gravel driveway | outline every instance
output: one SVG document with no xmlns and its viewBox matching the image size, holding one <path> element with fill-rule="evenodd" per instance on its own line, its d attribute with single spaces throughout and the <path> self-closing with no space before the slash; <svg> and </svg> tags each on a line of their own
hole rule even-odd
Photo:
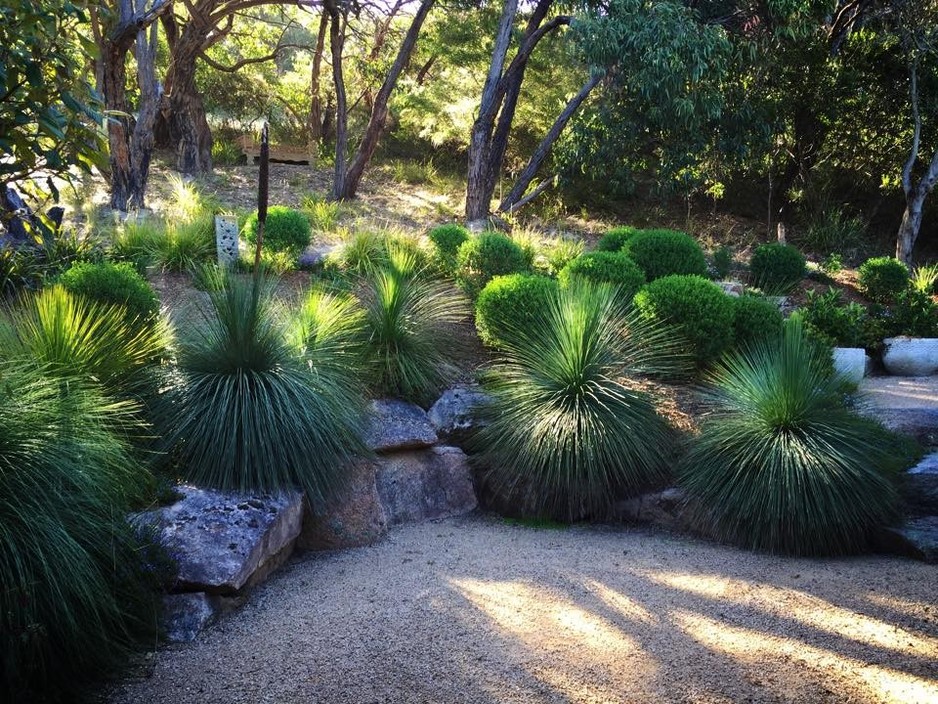
<svg viewBox="0 0 938 704">
<path fill-rule="evenodd" d="M 113 690 L 112 704 L 195 704 L 273 702 L 278 704 L 440 702 L 938 702 L 938 568 L 897 558 L 877 557 L 831 560 L 784 559 L 751 554 L 706 542 L 642 529 L 587 527 L 552 530 L 507 525 L 492 517 L 477 516 L 398 528 L 376 547 L 300 557 L 252 594 L 248 604 L 189 645 L 166 648 L 153 655 L 145 677 L 129 680 Z"/>
</svg>

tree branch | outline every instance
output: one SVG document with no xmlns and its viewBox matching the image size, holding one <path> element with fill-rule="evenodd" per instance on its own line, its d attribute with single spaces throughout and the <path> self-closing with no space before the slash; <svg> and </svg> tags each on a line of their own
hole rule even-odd
<svg viewBox="0 0 938 704">
<path fill-rule="evenodd" d="M 914 124 L 913 139 L 911 151 L 902 171 L 902 185 L 907 199 L 912 190 L 912 170 L 917 159 L 920 147 L 921 131 L 922 124 L 919 109 L 919 102 L 917 78 L 917 60 L 913 60 L 909 67 L 910 79 L 910 92 L 912 112 Z"/>
</svg>

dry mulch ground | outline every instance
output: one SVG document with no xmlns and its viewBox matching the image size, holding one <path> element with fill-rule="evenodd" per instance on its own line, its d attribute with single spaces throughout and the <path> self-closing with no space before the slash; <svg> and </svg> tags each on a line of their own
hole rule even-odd
<svg viewBox="0 0 938 704">
<path fill-rule="evenodd" d="M 889 557 L 812 560 L 757 555 L 702 541 L 639 529 L 591 527 L 549 530 L 507 525 L 488 516 L 475 516 L 394 529 L 384 542 L 368 548 L 301 557 L 253 594 L 248 604 L 191 644 L 162 650 L 153 656 L 144 677 L 124 683 L 112 693 L 111 704 L 160 704 L 432 702 L 864 702 L 929 703 L 938 701 L 938 607 L 935 602 L 936 567 Z"/>
</svg>

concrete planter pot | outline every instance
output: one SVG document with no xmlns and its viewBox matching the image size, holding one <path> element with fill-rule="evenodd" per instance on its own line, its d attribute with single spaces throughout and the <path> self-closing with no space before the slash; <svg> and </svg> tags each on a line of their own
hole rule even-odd
<svg viewBox="0 0 938 704">
<path fill-rule="evenodd" d="M 915 338 L 903 336 L 884 339 L 883 364 L 889 374 L 897 376 L 929 376 L 938 372 L 938 338 Z"/>
<path fill-rule="evenodd" d="M 867 356 L 864 348 L 855 348 L 835 347 L 833 350 L 833 361 L 835 372 L 836 373 L 852 383 L 859 384 L 865 376 L 867 365 Z"/>
</svg>

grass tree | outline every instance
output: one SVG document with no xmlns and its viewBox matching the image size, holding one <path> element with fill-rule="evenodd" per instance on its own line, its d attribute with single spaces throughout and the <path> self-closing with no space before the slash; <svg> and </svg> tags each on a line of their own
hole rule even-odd
<svg viewBox="0 0 938 704">
<path fill-rule="evenodd" d="M 610 285 L 578 280 L 553 295 L 539 323 L 505 336 L 502 343 L 504 358 L 491 369 L 486 385 L 493 398 L 489 422 L 479 433 L 480 464 L 487 469 L 486 482 L 498 496 L 524 514 L 566 520 L 603 516 L 618 497 L 633 495 L 665 478 L 667 472 L 665 448 L 669 446 L 669 427 L 656 411 L 655 398 L 635 387 L 634 375 L 663 370 L 681 362 L 668 335 L 635 315 Z"/>
</svg>

